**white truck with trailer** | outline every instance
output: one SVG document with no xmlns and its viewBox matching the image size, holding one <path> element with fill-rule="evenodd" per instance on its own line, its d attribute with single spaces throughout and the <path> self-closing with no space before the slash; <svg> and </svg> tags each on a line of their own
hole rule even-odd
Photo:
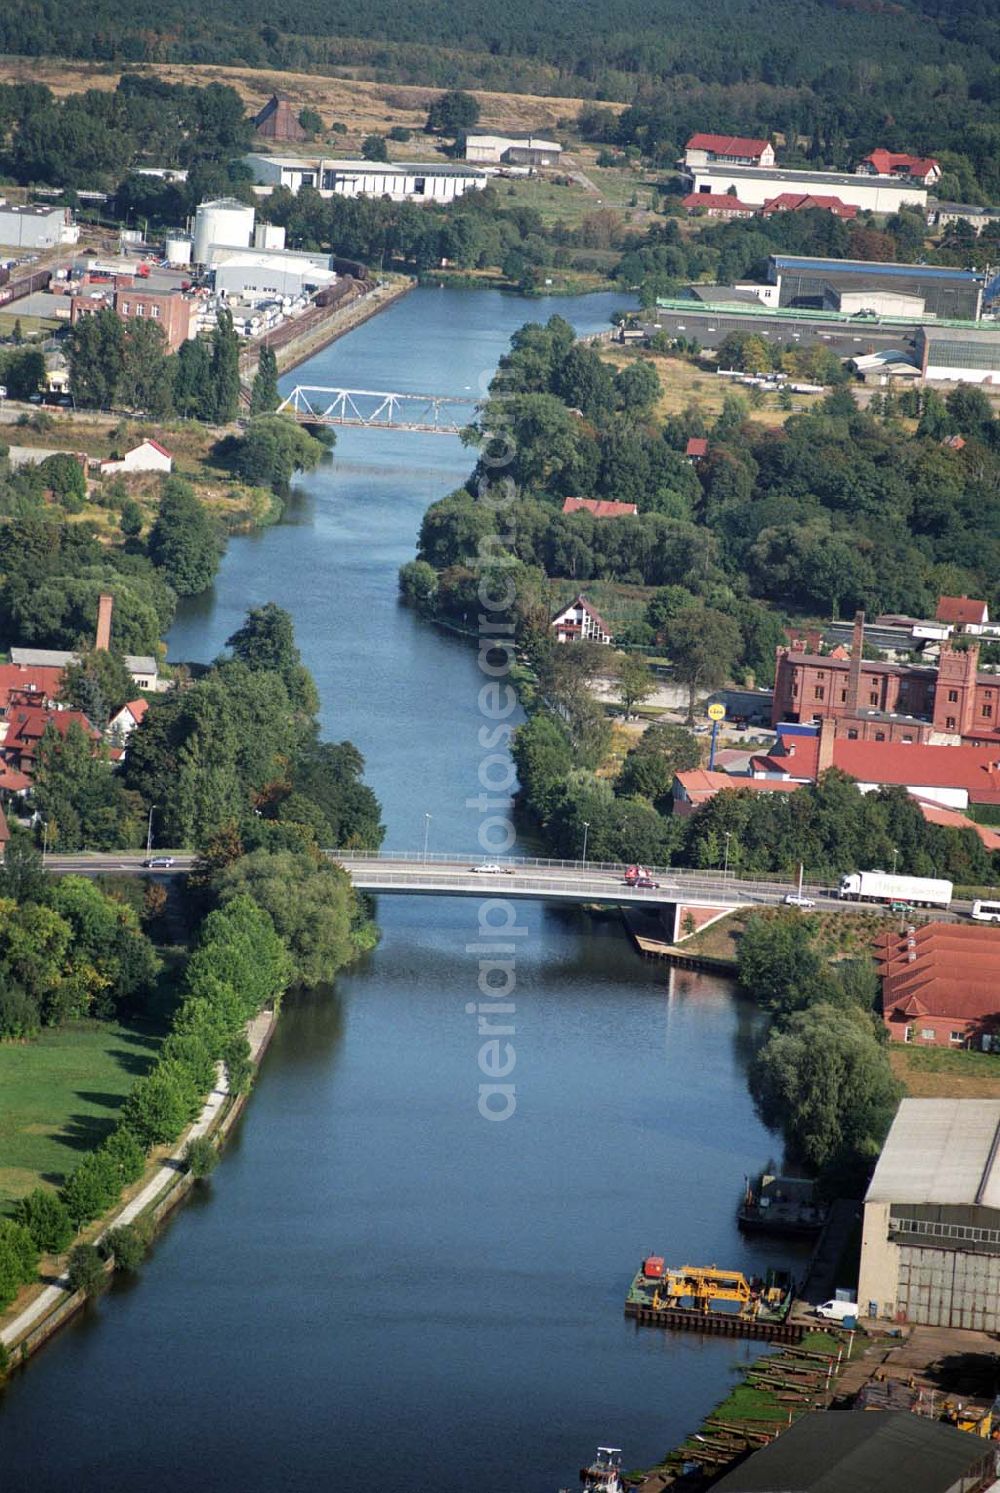
<svg viewBox="0 0 1000 1493">
<path fill-rule="evenodd" d="M 908 905 L 946 908 L 950 906 L 953 894 L 953 884 L 949 880 L 889 874 L 879 871 L 845 874 L 840 881 L 839 894 L 841 899 Z"/>
</svg>

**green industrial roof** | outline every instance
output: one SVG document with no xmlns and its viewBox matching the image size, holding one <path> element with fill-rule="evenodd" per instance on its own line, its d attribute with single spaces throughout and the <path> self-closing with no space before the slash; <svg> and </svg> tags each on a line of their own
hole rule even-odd
<svg viewBox="0 0 1000 1493">
<path fill-rule="evenodd" d="M 906 1412 L 830 1411 L 809 1413 L 715 1485 L 715 1493 L 849 1493 L 949 1493 L 996 1454 L 990 1444 L 957 1429 Z"/>
</svg>

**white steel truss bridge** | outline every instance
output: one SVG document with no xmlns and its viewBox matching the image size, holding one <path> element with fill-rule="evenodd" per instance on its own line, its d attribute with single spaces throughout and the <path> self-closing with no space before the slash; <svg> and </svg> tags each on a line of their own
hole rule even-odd
<svg viewBox="0 0 1000 1493">
<path fill-rule="evenodd" d="M 470 422 L 476 403 L 475 398 L 299 385 L 278 406 L 278 413 L 289 413 L 302 423 L 452 435 L 458 434 Z"/>
</svg>

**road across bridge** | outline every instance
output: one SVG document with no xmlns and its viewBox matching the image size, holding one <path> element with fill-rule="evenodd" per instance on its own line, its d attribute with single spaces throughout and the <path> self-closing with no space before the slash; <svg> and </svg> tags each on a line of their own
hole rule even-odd
<svg viewBox="0 0 1000 1493">
<path fill-rule="evenodd" d="M 678 939 L 685 914 L 704 912 L 710 917 L 697 919 L 700 925 L 733 909 L 780 905 L 796 888 L 790 881 L 680 868 L 650 868 L 650 885 L 628 884 L 625 864 L 565 861 L 527 857 L 505 857 L 495 863 L 449 853 L 326 851 L 322 852 L 345 868 L 358 891 L 381 895 L 455 896 L 545 901 L 581 905 L 620 905 L 660 910 L 673 909 L 673 938 Z M 52 872 L 95 875 L 113 873 L 144 874 L 142 853 L 49 854 L 45 863 Z M 855 911 L 859 903 L 841 900 L 834 888 L 806 883 L 801 891 L 822 911 Z M 187 873 L 196 858 L 188 852 L 177 852 L 169 867 L 154 868 L 151 874 L 170 875 Z M 951 913 L 971 913 L 971 902 L 952 902 Z"/>
</svg>

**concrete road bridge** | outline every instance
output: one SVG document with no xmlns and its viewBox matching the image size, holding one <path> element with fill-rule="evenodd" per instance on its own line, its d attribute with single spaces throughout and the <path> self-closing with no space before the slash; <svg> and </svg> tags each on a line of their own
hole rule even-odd
<svg viewBox="0 0 1000 1493">
<path fill-rule="evenodd" d="M 495 862 L 475 854 L 400 852 L 372 853 L 328 850 L 323 852 L 345 868 L 357 890 L 378 895 L 454 896 L 544 901 L 581 905 L 616 905 L 646 909 L 661 917 L 667 936 L 677 939 L 688 913 L 699 928 L 738 908 L 778 905 L 793 888 L 790 882 L 673 868 L 650 868 L 651 887 L 627 884 L 624 864 L 569 861 L 527 857 L 505 857 Z M 51 872 L 84 874 L 123 873 L 172 876 L 188 872 L 194 857 L 188 853 L 175 854 L 172 867 L 145 870 L 142 853 L 49 855 L 46 863 Z M 821 908 L 845 908 L 830 888 L 806 885 L 803 890 Z M 476 869 L 494 865 L 500 870 Z"/>
</svg>

